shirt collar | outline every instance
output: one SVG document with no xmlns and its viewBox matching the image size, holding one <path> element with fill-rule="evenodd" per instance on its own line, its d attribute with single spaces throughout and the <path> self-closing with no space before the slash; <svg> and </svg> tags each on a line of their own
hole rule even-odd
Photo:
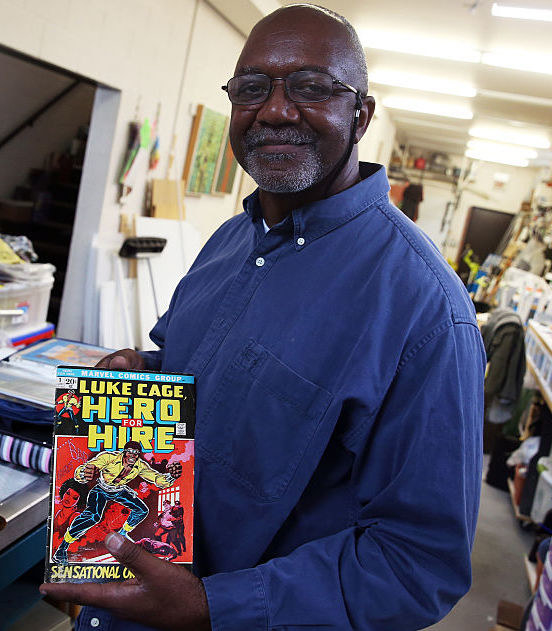
<svg viewBox="0 0 552 631">
<path fill-rule="evenodd" d="M 306 243 L 312 241 L 345 223 L 366 209 L 378 199 L 388 194 L 390 188 L 384 167 L 379 164 L 360 162 L 359 166 L 361 181 L 355 185 L 333 196 L 317 201 L 295 210 L 277 226 L 282 229 L 293 226 L 294 238 L 302 237 Z M 262 222 L 262 212 L 259 200 L 259 189 L 256 190 L 243 200 L 243 207 L 253 222 Z"/>
</svg>

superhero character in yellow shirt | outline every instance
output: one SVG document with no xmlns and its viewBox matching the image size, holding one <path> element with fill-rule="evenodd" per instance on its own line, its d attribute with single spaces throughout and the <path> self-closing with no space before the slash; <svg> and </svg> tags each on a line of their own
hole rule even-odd
<svg viewBox="0 0 552 631">
<path fill-rule="evenodd" d="M 159 488 L 169 488 L 182 473 L 182 464 L 173 462 L 167 466 L 167 473 L 161 473 L 151 468 L 147 462 L 139 457 L 141 453 L 141 445 L 136 441 L 130 441 L 125 444 L 123 451 L 108 452 L 104 451 L 75 469 L 74 479 L 83 485 L 92 480 L 96 469 L 100 471 L 98 482 L 89 492 L 85 509 L 72 523 L 65 534 L 64 539 L 53 556 L 54 562 L 67 563 L 67 551 L 70 544 L 80 538 L 93 526 L 101 521 L 108 501 L 117 502 L 130 510 L 129 517 L 118 532 L 126 537 L 148 514 L 147 506 L 127 484 L 137 477 L 154 484 Z"/>
<path fill-rule="evenodd" d="M 75 416 L 82 405 L 79 397 L 75 395 L 73 391 L 69 391 L 58 398 L 56 402 L 56 412 L 55 417 L 59 423 L 63 422 L 67 417 L 73 423 L 75 423 Z"/>
</svg>

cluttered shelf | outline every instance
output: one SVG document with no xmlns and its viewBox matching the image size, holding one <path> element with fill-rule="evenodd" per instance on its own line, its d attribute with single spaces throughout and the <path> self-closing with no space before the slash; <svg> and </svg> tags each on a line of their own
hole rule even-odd
<svg viewBox="0 0 552 631">
<path fill-rule="evenodd" d="M 437 181 L 456 185 L 458 182 L 458 176 L 456 175 L 448 174 L 442 170 L 421 169 L 401 167 L 403 168 L 391 168 L 389 171 L 389 177 L 394 179 L 406 181 Z"/>
<path fill-rule="evenodd" d="M 525 341 L 526 345 L 526 356 L 527 366 L 534 377 L 537 386 L 548 406 L 552 411 L 552 330 L 550 327 L 530 319 L 527 328 L 526 337 Z"/>
<path fill-rule="evenodd" d="M 548 407 L 552 409 L 552 394 L 543 379 L 539 372 L 533 363 L 532 359 L 528 357 L 526 359 L 527 363 L 527 367 L 533 376 L 536 382 L 538 389 L 541 393 L 548 406 Z"/>
</svg>

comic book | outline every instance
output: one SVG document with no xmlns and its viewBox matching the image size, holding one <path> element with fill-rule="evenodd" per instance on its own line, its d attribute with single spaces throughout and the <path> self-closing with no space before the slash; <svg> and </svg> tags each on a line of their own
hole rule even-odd
<svg viewBox="0 0 552 631">
<path fill-rule="evenodd" d="M 191 566 L 193 546 L 194 434 L 195 430 L 195 385 L 193 376 L 142 371 L 119 371 L 95 368 L 59 367 L 57 371 L 53 443 L 54 457 L 51 485 L 45 577 L 45 582 L 103 582 L 133 578 L 132 573 L 113 558 L 105 546 L 104 539 L 109 532 L 118 532 L 161 559 Z"/>
</svg>

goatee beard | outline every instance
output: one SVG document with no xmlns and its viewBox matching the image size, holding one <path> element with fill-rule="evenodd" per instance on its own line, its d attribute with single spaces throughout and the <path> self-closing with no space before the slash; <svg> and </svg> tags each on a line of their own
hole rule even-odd
<svg viewBox="0 0 552 631">
<path fill-rule="evenodd" d="M 314 132 L 304 132 L 291 127 L 281 128 L 263 128 L 256 130 L 251 129 L 244 135 L 245 156 L 244 161 L 246 170 L 262 190 L 274 193 L 294 193 L 306 190 L 321 180 L 324 174 L 322 159 L 314 145 L 318 137 Z M 268 144 L 283 144 L 300 145 L 306 154 L 300 163 L 297 163 L 297 155 L 293 152 L 272 153 L 260 151 L 259 148 Z M 289 167 L 285 169 L 285 161 L 290 161 Z"/>
</svg>

